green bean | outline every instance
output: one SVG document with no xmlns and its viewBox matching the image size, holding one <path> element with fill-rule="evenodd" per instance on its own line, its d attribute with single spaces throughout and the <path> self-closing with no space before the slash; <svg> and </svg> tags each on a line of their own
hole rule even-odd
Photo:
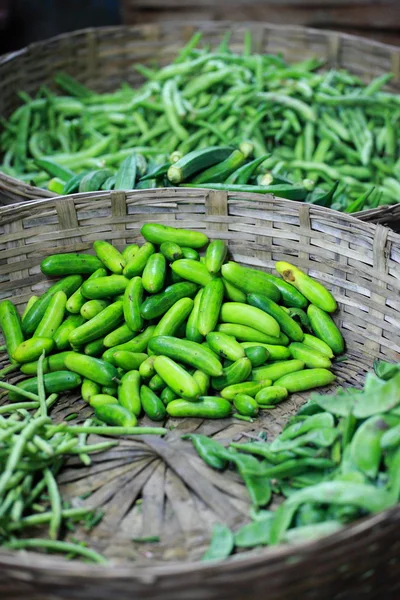
<svg viewBox="0 0 400 600">
<path fill-rule="evenodd" d="M 21 409 L 31 409 L 36 408 L 39 406 L 39 402 L 21 402 L 19 403 L 15 403 L 9 404 L 2 406 L 0 406 L 0 415 L 8 413 L 17 411 Z"/>
<path fill-rule="evenodd" d="M 334 169 L 323 163 L 318 163 L 296 160 L 291 163 L 292 168 L 299 168 L 303 170 L 308 171 L 314 170 L 321 173 L 326 175 L 328 177 L 333 180 L 340 178 L 340 175 L 337 170 Z"/>
<path fill-rule="evenodd" d="M 76 437 L 71 439 L 65 439 L 60 443 L 56 449 L 54 455 L 58 456 L 65 454 L 69 454 L 73 452 L 72 451 L 77 445 L 79 441 Z"/>
<path fill-rule="evenodd" d="M 48 512 L 44 512 L 40 514 L 34 514 L 23 518 L 19 520 L 19 522 L 12 524 L 8 527 L 9 531 L 13 531 L 29 527 L 46 524 L 50 522 L 53 517 L 53 512 L 52 511 Z M 61 511 L 61 518 L 66 519 L 70 518 L 74 519 L 86 516 L 88 513 L 92 512 L 92 508 L 88 507 L 81 507 L 79 508 L 73 508 L 65 509 Z"/>
<path fill-rule="evenodd" d="M 41 495 L 46 486 L 46 482 L 44 478 L 42 478 L 33 489 L 30 493 L 26 500 L 26 506 L 31 506 L 36 499 Z M 57 464 L 59 470 L 61 464 L 60 462 L 58 465 Z"/>
<path fill-rule="evenodd" d="M 77 450 L 82 447 L 86 445 L 87 434 L 85 433 L 82 433 L 78 434 L 78 446 Z M 90 456 L 86 453 L 84 452 L 79 455 L 82 462 L 85 466 L 90 466 L 91 462 L 92 462 Z M 89 419 L 88 419 L 84 422 L 84 426 L 88 426 L 92 425 L 93 421 L 90 417 Z"/>
<path fill-rule="evenodd" d="M 389 175 L 393 175 L 394 173 L 394 167 L 392 164 L 388 164 L 378 157 L 375 157 L 371 159 L 372 166 L 373 165 L 379 171 L 380 171 L 384 174 Z"/>
<path fill-rule="evenodd" d="M 46 440 L 37 435 L 36 434 L 33 438 L 33 442 L 38 449 L 49 456 L 53 456 L 54 454 L 53 448 L 52 448 L 50 444 L 48 444 Z"/>
<path fill-rule="evenodd" d="M 289 109 L 287 109 L 283 111 L 284 118 L 285 117 L 290 124 L 295 133 L 298 134 L 302 131 L 302 127 L 298 119 L 296 114 L 293 110 Z"/>
<path fill-rule="evenodd" d="M 46 405 L 48 411 L 58 399 L 58 394 L 54 393 L 53 392 L 46 400 Z M 40 416 L 40 406 L 39 408 L 35 414 L 34 413 L 34 417 L 36 417 Z"/>
<path fill-rule="evenodd" d="M 46 483 L 47 488 L 51 506 L 52 515 L 50 520 L 49 531 L 49 535 L 50 539 L 55 540 L 57 539 L 59 530 L 61 524 L 62 516 L 61 499 L 57 484 L 53 474 L 50 469 L 45 469 L 44 474 L 44 479 Z"/>
<path fill-rule="evenodd" d="M 79 425 L 69 426 L 61 424 L 61 425 L 52 426 L 50 429 L 52 433 L 58 432 L 62 432 L 76 434 L 82 433 L 104 435 L 115 435 L 119 436 L 124 435 L 146 435 L 150 434 L 159 435 L 165 435 L 168 430 L 160 427 L 129 427 L 107 426 L 81 426 Z"/>
<path fill-rule="evenodd" d="M 224 122 L 220 124 L 220 129 L 221 133 L 228 133 L 238 120 L 238 117 L 234 115 L 230 115 Z"/>
<path fill-rule="evenodd" d="M 8 391 L 10 391 L 18 393 L 18 394 L 36 402 L 39 402 L 39 396 L 36 394 L 31 393 L 26 391 L 21 388 L 11 384 L 5 383 L 7 382 L 0 381 L 0 389 L 2 388 Z"/>
<path fill-rule="evenodd" d="M 332 97 L 322 93 L 316 93 L 314 97 L 317 102 L 325 105 L 334 106 L 348 106 L 352 107 L 367 106 L 391 104 L 397 105 L 399 102 L 394 95 L 386 95 L 382 93 L 378 93 L 371 96 L 365 96 L 353 94 L 343 95 Z"/>
<path fill-rule="evenodd" d="M 322 119 L 325 123 L 327 127 L 328 127 L 338 135 L 344 142 L 349 142 L 351 138 L 347 129 L 342 123 L 341 121 L 331 116 L 325 111 L 322 114 Z"/>
<path fill-rule="evenodd" d="M 19 488 L 15 487 L 9 491 L 6 497 L 0 506 L 0 518 L 7 514 L 10 509 L 15 501 L 16 501 L 18 494 L 18 489 Z"/>
<path fill-rule="evenodd" d="M 13 372 L 18 369 L 18 365 L 12 364 L 10 364 L 10 365 L 0 370 L 0 378 L 2 378 L 12 372 Z"/>
<path fill-rule="evenodd" d="M 22 514 L 23 508 L 23 502 L 21 498 L 19 497 L 21 492 L 21 487 L 17 488 L 16 498 L 10 512 L 10 518 L 12 522 L 18 522 L 20 519 Z"/>
<path fill-rule="evenodd" d="M 229 77 L 231 73 L 231 69 L 221 69 L 221 70 L 214 72 L 204 74 L 194 78 L 189 82 L 185 89 L 183 96 L 188 99 L 190 99 L 194 97 L 200 93 L 208 89 L 216 84 L 221 82 Z"/>
<path fill-rule="evenodd" d="M 5 490 L 6 491 L 10 490 L 14 490 L 24 479 L 26 477 L 26 473 L 24 470 L 20 469 L 21 470 L 16 471 L 12 477 L 10 478 Z"/>
<path fill-rule="evenodd" d="M 16 155 L 16 167 L 17 171 L 22 169 L 23 164 L 26 159 L 27 155 L 27 147 L 29 131 L 29 126 L 31 118 L 31 110 L 30 106 L 26 106 L 22 112 L 20 121 L 18 127 L 16 141 L 16 147 L 15 151 Z"/>
<path fill-rule="evenodd" d="M 118 442 L 100 442 L 100 443 L 88 445 L 81 445 L 78 447 L 73 447 L 70 451 L 71 454 L 86 454 L 103 451 L 109 449 L 118 445 Z"/>
<path fill-rule="evenodd" d="M 183 141 L 189 137 L 189 133 L 187 131 L 179 122 L 177 113 L 173 103 L 173 94 L 177 92 L 175 81 L 169 80 L 164 84 L 162 94 L 163 103 L 165 108 L 166 114 L 167 119 L 171 128 L 175 132 L 179 139 Z"/>
<path fill-rule="evenodd" d="M 65 91 L 79 98 L 86 98 L 91 97 L 93 93 L 85 86 L 78 82 L 77 80 L 66 73 L 60 72 L 55 76 L 55 82 Z"/>
<path fill-rule="evenodd" d="M 365 88 L 362 93 L 366 96 L 370 96 L 373 95 L 377 92 L 393 78 L 393 73 L 387 73 L 373 79 Z"/>
<path fill-rule="evenodd" d="M 19 422 L 12 426 L 11 427 L 8 423 L 7 425 L 8 429 L 4 430 L 5 431 L 0 432 L 0 442 L 3 443 L 9 438 L 13 436 L 13 435 L 18 432 L 22 430 L 25 425 L 25 422 Z"/>
<path fill-rule="evenodd" d="M 202 33 L 196 32 L 189 41 L 186 45 L 179 53 L 176 58 L 172 63 L 177 64 L 184 62 L 189 56 L 192 51 L 198 44 L 202 37 Z"/>
<path fill-rule="evenodd" d="M 315 145 L 315 130 L 313 122 L 307 122 L 304 129 L 304 157 L 306 161 L 310 161 L 314 153 Z"/>
<path fill-rule="evenodd" d="M 299 135 L 297 139 L 296 144 L 294 150 L 294 156 L 295 160 L 299 161 L 303 161 L 304 157 L 304 144 L 305 140 L 304 139 L 304 135 Z"/>
<path fill-rule="evenodd" d="M 23 432 L 19 435 L 18 439 L 6 463 L 5 468 L 0 478 L 0 497 L 3 492 L 13 472 L 21 458 L 22 454 L 27 443 L 42 426 L 50 422 L 49 417 L 40 417 L 29 422 Z"/>
<path fill-rule="evenodd" d="M 281 127 L 277 134 L 275 136 L 275 142 L 278 143 L 285 135 L 289 130 L 291 126 L 289 120 L 284 120 Z"/>
<path fill-rule="evenodd" d="M 38 360 L 37 367 L 37 382 L 39 401 L 40 409 L 40 413 L 42 417 L 47 417 L 47 411 L 45 391 L 44 383 L 43 370 L 43 362 L 45 358 L 45 352 L 44 350 Z"/>
<path fill-rule="evenodd" d="M 316 122 L 316 115 L 313 109 L 312 109 L 305 103 L 295 98 L 281 94 L 279 94 L 272 92 L 265 92 L 263 93 L 258 93 L 257 97 L 263 100 L 274 102 L 289 107 L 302 117 L 306 121 Z"/>
<path fill-rule="evenodd" d="M 5 548 L 16 550 L 23 549 L 41 549 L 84 557 L 96 563 L 104 564 L 108 561 L 103 556 L 93 550 L 77 544 L 66 542 L 49 540 L 37 538 L 30 538 L 28 539 L 12 540 L 4 544 Z"/>
<path fill-rule="evenodd" d="M 209 56 L 206 54 L 195 59 L 189 60 L 176 64 L 169 65 L 163 69 L 159 71 L 155 77 L 156 81 L 161 81 L 178 76 L 179 75 L 184 75 L 189 73 L 192 71 L 197 70 L 200 66 L 209 61 Z"/>
</svg>

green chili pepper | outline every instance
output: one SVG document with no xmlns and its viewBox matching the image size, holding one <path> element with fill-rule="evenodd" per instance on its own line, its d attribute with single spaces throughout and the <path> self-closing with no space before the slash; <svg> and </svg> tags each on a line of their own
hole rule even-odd
<svg viewBox="0 0 400 600">
<path fill-rule="evenodd" d="M 263 457 L 269 462 L 273 464 L 279 464 L 283 462 L 291 459 L 295 457 L 295 453 L 287 451 L 276 452 L 272 451 L 270 445 L 263 442 L 259 442 L 255 441 L 250 443 L 231 443 L 230 447 L 237 449 L 243 452 L 252 454 Z"/>
<path fill-rule="evenodd" d="M 280 434 L 278 439 L 282 441 L 294 439 L 312 430 L 322 428 L 334 428 L 334 419 L 332 415 L 328 413 L 320 413 L 306 418 L 306 419 L 292 424 L 284 429 L 284 431 Z"/>
<path fill-rule="evenodd" d="M 278 436 L 271 445 L 271 449 L 278 451 L 295 449 L 296 447 L 308 444 L 312 444 L 321 447 L 327 447 L 332 445 L 338 435 L 338 431 L 332 428 L 324 428 L 314 429 L 296 438 L 282 441 Z M 316 418 L 319 415 L 315 415 Z"/>
<path fill-rule="evenodd" d="M 374 370 L 377 376 L 381 379 L 385 380 L 389 380 L 400 372 L 400 365 L 391 363 L 381 360 L 374 360 Z"/>
<path fill-rule="evenodd" d="M 235 546 L 240 547 L 251 547 L 269 545 L 271 523 L 273 518 L 273 512 L 268 517 L 245 525 L 235 532 L 234 537 Z"/>
<path fill-rule="evenodd" d="M 301 490 L 289 497 L 277 510 L 274 517 L 271 528 L 271 536 L 270 540 L 271 544 L 275 544 L 281 541 L 286 531 L 289 527 L 298 508 L 305 502 L 313 502 L 323 504 L 351 505 L 362 509 L 370 513 L 375 513 L 386 509 L 394 504 L 393 500 L 388 492 L 383 489 L 377 489 L 375 486 L 366 484 L 352 484 L 348 482 L 328 481 Z"/>
<path fill-rule="evenodd" d="M 198 434 L 191 434 L 183 436 L 182 439 L 190 439 L 192 442 L 194 447 L 202 460 L 211 467 L 222 471 L 227 465 L 227 461 L 224 455 L 226 455 L 224 447 L 214 440 L 206 436 Z"/>
<path fill-rule="evenodd" d="M 222 560 L 228 557 L 232 553 L 234 546 L 234 535 L 228 527 L 220 524 L 215 524 L 213 528 L 212 535 L 209 548 L 202 557 L 202 561 Z"/>
</svg>

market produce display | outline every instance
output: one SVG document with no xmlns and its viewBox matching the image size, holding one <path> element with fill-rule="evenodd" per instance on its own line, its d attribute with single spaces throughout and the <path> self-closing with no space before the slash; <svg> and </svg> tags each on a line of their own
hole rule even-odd
<svg viewBox="0 0 400 600">
<path fill-rule="evenodd" d="M 6 174 L 60 194 L 104 190 L 187 185 L 237 191 L 272 193 L 279 197 L 315 203 L 346 212 L 352 212 L 398 202 L 400 197 L 400 155 L 399 138 L 400 96 L 383 90 L 391 75 L 380 76 L 367 85 L 345 70 L 323 70 L 320 60 L 311 59 L 290 66 L 280 56 L 251 54 L 251 38 L 247 35 L 242 55 L 229 50 L 227 38 L 214 50 L 197 48 L 201 35 L 195 35 L 173 63 L 160 69 L 135 66 L 147 81 L 137 90 L 125 84 L 113 93 L 101 94 L 92 91 L 65 73 L 58 74 L 54 81 L 63 95 L 57 95 L 43 86 L 34 99 L 21 91 L 22 105 L 6 120 L 2 120 L 1 148 L 4 154 L 1 170 Z"/>
<path fill-rule="evenodd" d="M 118 439 L 88 444 L 88 434 L 111 436 L 168 433 L 161 425 L 168 418 L 198 417 L 206 419 L 234 418 L 256 423 L 261 411 L 271 411 L 292 393 L 303 392 L 333 383 L 332 362 L 345 351 L 344 340 L 331 315 L 338 309 L 335 299 L 325 287 L 292 264 L 280 260 L 275 266 L 279 276 L 243 266 L 230 259 L 225 241 L 211 240 L 203 233 L 148 222 L 140 230 L 146 242 L 127 246 L 121 253 L 105 240 L 93 242 L 94 254 L 54 254 L 42 260 L 41 269 L 48 277 L 62 277 L 40 297 L 32 296 L 21 318 L 10 300 L 0 302 L 0 324 L 10 362 L 0 373 L 0 388 L 7 392 L 7 400 L 0 405 L 0 541 L 5 547 L 43 549 L 104 563 L 104 557 L 84 545 L 63 541 L 63 529 L 82 519 L 89 530 L 102 516 L 90 509 L 63 504 L 56 478 L 68 456 L 77 454 L 84 465 L 91 465 L 90 453 L 104 451 L 118 444 Z M 250 523 L 234 533 L 222 525 L 215 528 L 213 539 L 204 559 L 223 559 L 236 548 L 300 541 L 334 532 L 345 523 L 396 504 L 400 495 L 399 480 L 400 374 L 398 366 L 380 361 L 366 380 L 363 392 L 350 387 L 333 395 L 313 395 L 273 442 L 265 441 L 265 432 L 249 442 L 224 446 L 209 437 L 193 434 L 186 435 L 207 465 L 218 470 L 237 468 L 251 499 Z M 84 424 L 51 421 L 51 410 L 60 394 L 76 390 L 95 412 Z M 24 537 L 24 531 L 48 524 L 48 537 Z M 274 494 L 287 498 L 275 512 L 266 510 Z M 29 376 L 15 385 L 3 380 L 17 371 Z M 142 414 L 155 422 L 153 427 L 136 426 Z"/>
</svg>

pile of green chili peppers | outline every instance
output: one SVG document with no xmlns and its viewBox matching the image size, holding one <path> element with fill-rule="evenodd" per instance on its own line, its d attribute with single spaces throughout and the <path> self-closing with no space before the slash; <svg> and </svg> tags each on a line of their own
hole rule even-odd
<svg viewBox="0 0 400 600">
<path fill-rule="evenodd" d="M 210 546 L 202 559 L 213 560 L 227 558 L 235 549 L 306 541 L 336 532 L 344 525 L 362 517 L 379 512 L 397 504 L 400 497 L 400 366 L 381 361 L 375 361 L 375 372 L 367 375 L 363 390 L 346 388 L 329 395 L 312 394 L 310 398 L 288 422 L 279 436 L 269 444 L 263 434 L 249 442 L 231 444 L 227 447 L 212 439 L 196 434 L 190 436 L 199 455 L 207 464 L 215 469 L 235 468 L 244 480 L 252 503 L 250 515 L 252 521 L 234 532 L 223 525 L 215 525 Z M 265 510 L 275 493 L 286 498 L 276 511 Z"/>
<path fill-rule="evenodd" d="M 164 163 L 174 150 L 183 155 L 193 150 L 220 145 L 238 146 L 248 139 L 254 146 L 254 158 L 270 155 L 268 163 L 273 180 L 287 178 L 295 184 L 306 182 L 328 192 L 335 183 L 335 194 L 329 194 L 327 206 L 350 213 L 400 201 L 400 96 L 383 90 L 392 75 L 382 75 L 366 85 L 357 77 L 344 70 L 321 71 L 322 62 L 313 58 L 289 66 L 280 55 L 253 54 L 251 35 L 246 35 L 242 55 L 229 50 L 227 37 L 213 52 L 208 48 L 198 48 L 201 35 L 197 33 L 171 64 L 160 69 L 136 65 L 146 82 L 137 90 L 125 83 L 113 93 L 97 94 L 62 72 L 55 77 L 55 82 L 66 95 L 60 97 L 43 85 L 34 99 L 23 91 L 19 95 L 23 103 L 7 120 L 2 120 L 3 130 L 0 140 L 3 161 L 1 172 L 47 190 L 51 176 L 43 167 L 47 158 L 74 175 L 95 169 L 111 169 L 111 174 L 134 151 L 150 161 L 149 171 Z"/>
</svg>

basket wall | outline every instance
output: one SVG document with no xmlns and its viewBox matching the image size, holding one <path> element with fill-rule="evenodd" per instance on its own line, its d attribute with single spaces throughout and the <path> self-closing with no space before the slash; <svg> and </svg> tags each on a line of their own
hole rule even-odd
<svg viewBox="0 0 400 600">
<path fill-rule="evenodd" d="M 17 93 L 21 89 L 33 95 L 42 84 L 51 85 L 54 74 L 61 69 L 68 72 L 90 87 L 102 92 L 114 90 L 123 80 L 138 86 L 142 80 L 132 67 L 137 62 L 148 64 L 156 63 L 162 65 L 168 64 L 197 29 L 203 32 L 203 42 L 216 46 L 228 30 L 232 32 L 230 43 L 232 50 L 242 51 L 244 33 L 250 29 L 253 33 L 254 51 L 272 53 L 281 52 L 288 61 L 297 61 L 316 55 L 326 59 L 328 67 L 343 67 L 362 77 L 366 81 L 385 72 L 393 72 L 392 89 L 400 89 L 400 48 L 379 43 L 335 32 L 264 23 L 193 22 L 175 23 L 168 22 L 126 27 L 112 27 L 88 29 L 66 34 L 33 44 L 24 49 L 0 58 L 0 114 L 7 116 L 20 104 Z M 38 197 L 51 197 L 52 193 L 24 183 L 0 173 L 0 205 Z M 389 223 L 392 214 L 382 207 L 373 217 L 385 223 Z"/>
</svg>

